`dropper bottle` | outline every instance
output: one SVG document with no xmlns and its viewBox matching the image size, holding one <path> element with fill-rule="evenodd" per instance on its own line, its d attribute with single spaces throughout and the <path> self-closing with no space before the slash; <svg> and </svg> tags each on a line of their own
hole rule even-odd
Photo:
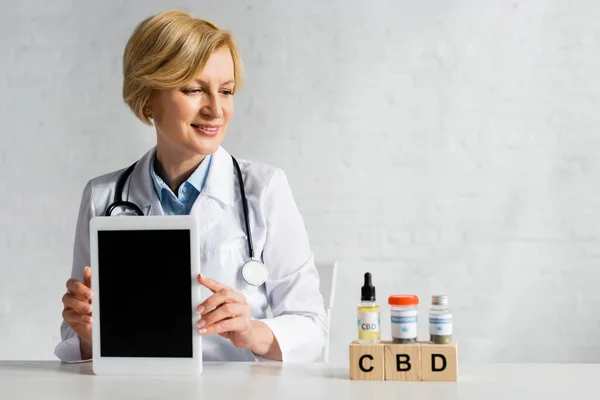
<svg viewBox="0 0 600 400">
<path fill-rule="evenodd" d="M 368 271 L 364 276 L 364 284 L 361 290 L 361 301 L 358 307 L 358 316 L 357 320 L 358 328 L 358 339 L 360 343 L 379 343 L 380 339 L 380 306 L 376 304 L 376 299 L 375 288 L 372 283 L 372 279 L 371 275 Z"/>
</svg>

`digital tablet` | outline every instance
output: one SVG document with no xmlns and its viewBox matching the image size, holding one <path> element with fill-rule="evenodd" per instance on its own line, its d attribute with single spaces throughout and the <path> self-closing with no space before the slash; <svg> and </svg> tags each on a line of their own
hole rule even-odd
<svg viewBox="0 0 600 400">
<path fill-rule="evenodd" d="M 197 222 L 192 216 L 116 216 L 112 217 L 93 217 L 90 223 L 90 253 L 92 277 L 93 304 L 92 318 L 93 368 L 94 374 L 126 375 L 196 375 L 202 372 L 202 359 L 201 336 L 195 327 L 199 317 L 194 310 L 200 303 L 200 286 L 197 277 L 200 272 Z"/>
</svg>

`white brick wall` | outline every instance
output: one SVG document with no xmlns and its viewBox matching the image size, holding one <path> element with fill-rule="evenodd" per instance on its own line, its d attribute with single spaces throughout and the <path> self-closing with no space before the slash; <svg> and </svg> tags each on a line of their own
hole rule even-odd
<svg viewBox="0 0 600 400">
<path fill-rule="evenodd" d="M 426 304 L 433 293 L 448 293 L 455 313 L 455 337 L 459 343 L 462 362 L 501 361 L 600 362 L 599 318 L 600 203 L 600 137 L 595 130 L 600 124 L 600 3 L 593 0 L 322 1 L 189 1 L 112 1 L 98 2 L 3 2 L 0 14 L 0 118 L 3 128 L 0 138 L 0 229 L 0 359 L 52 359 L 52 349 L 59 339 L 60 299 L 69 270 L 73 231 L 80 192 L 87 178 L 125 165 L 153 143 L 153 131 L 136 122 L 121 101 L 121 53 L 127 37 L 139 19 L 166 8 L 184 8 L 232 30 L 240 43 L 249 79 L 236 100 L 236 116 L 224 145 L 235 155 L 279 165 L 287 172 L 318 259 L 340 259 L 336 304 L 333 314 L 331 361 L 347 360 L 347 343 L 355 337 L 355 310 L 364 271 L 372 272 L 383 309 L 383 336 L 389 337 L 387 295 L 411 292 L 422 297 L 420 332 L 426 338 Z"/>
</svg>

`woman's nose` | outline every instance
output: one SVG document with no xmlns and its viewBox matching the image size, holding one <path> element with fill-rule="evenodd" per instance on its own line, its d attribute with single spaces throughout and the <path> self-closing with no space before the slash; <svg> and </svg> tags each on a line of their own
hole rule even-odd
<svg viewBox="0 0 600 400">
<path fill-rule="evenodd" d="M 220 118 L 222 115 L 222 108 L 220 104 L 219 100 L 217 96 L 210 96 L 208 100 L 208 103 L 204 105 L 203 109 L 203 113 L 204 113 L 213 117 L 214 118 Z"/>
</svg>

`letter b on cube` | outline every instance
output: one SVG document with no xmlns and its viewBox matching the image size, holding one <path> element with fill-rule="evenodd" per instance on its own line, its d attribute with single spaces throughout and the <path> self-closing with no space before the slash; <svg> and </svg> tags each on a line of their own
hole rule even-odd
<svg viewBox="0 0 600 400">
<path fill-rule="evenodd" d="M 420 346 L 417 344 L 403 344 L 385 343 L 385 380 L 412 381 L 417 381 L 421 380 L 421 369 Z"/>
</svg>

